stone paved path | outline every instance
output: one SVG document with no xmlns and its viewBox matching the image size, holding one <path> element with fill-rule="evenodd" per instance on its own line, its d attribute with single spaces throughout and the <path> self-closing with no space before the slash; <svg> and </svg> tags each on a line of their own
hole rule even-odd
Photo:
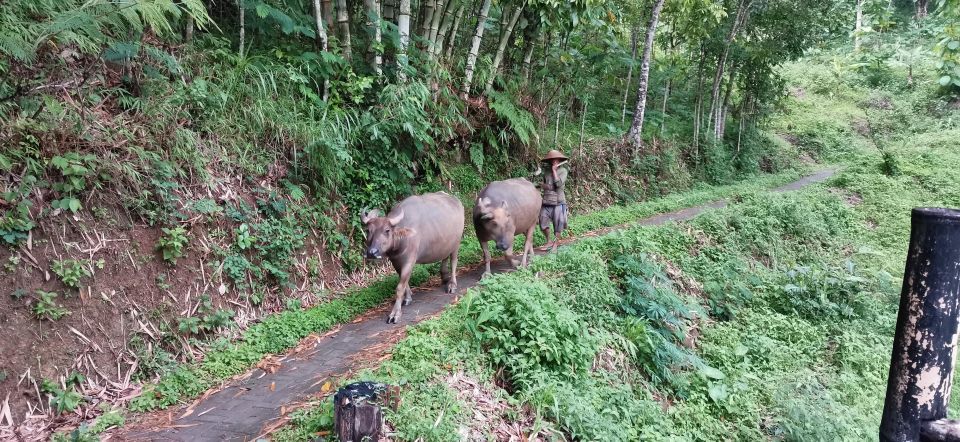
<svg viewBox="0 0 960 442">
<path fill-rule="evenodd" d="M 281 417 L 288 406 L 320 392 L 327 379 L 348 372 L 363 361 L 378 360 L 387 348 L 400 339 L 406 326 L 412 325 L 439 313 L 442 309 L 478 283 L 482 268 L 459 274 L 459 292 L 455 295 L 446 294 L 440 287 L 415 289 L 413 302 L 404 308 L 401 324 L 392 326 L 384 321 L 392 304 L 388 303 L 321 337 L 307 338 L 295 352 L 270 364 L 267 371 L 257 367 L 248 376 L 206 396 L 188 409 L 174 411 L 172 422 L 166 426 L 119 436 L 126 440 L 181 441 L 243 441 L 255 439 L 263 434 L 267 424 Z M 705 204 L 651 217 L 635 223 L 641 225 L 657 225 L 673 221 L 688 220 L 707 210 L 726 206 L 724 200 Z M 827 169 L 805 177 L 797 181 L 772 190 L 776 192 L 792 191 L 825 180 L 834 174 L 835 170 Z M 493 271 L 504 271 L 505 264 L 499 259 Z M 627 226 L 620 226 L 595 233 L 604 233 Z"/>
</svg>

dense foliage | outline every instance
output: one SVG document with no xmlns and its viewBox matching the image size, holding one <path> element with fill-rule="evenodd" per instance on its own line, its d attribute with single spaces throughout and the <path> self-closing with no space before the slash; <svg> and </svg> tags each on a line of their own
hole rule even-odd
<svg viewBox="0 0 960 442">
<path fill-rule="evenodd" d="M 497 393 L 512 411 L 557 437 L 604 440 L 617 427 L 627 438 L 704 439 L 771 437 L 802 440 L 863 438 L 875 404 L 852 386 L 878 383 L 884 345 L 906 209 L 915 204 L 959 204 L 946 190 L 954 188 L 957 95 L 960 90 L 960 7 L 954 0 L 657 0 L 649 1 L 461 0 L 13 0 L 0 5 L 0 236 L 13 315 L 44 327 L 35 339 L 78 331 L 95 284 L 118 284 L 131 266 L 155 272 L 135 291 L 149 305 L 115 305 L 111 287 L 98 286 L 103 311 L 135 315 L 145 332 L 122 329 L 123 364 L 135 381 L 148 383 L 132 407 L 143 411 L 177 404 L 310 335 L 350 320 L 390 295 L 390 281 L 331 294 L 330 279 L 346 285 L 365 264 L 357 250 L 359 209 L 388 207 L 406 194 L 446 189 L 469 204 L 490 179 L 530 175 L 540 151 L 557 147 L 572 156 L 574 194 L 603 210 L 575 215 L 569 229 L 574 235 L 739 192 L 736 206 L 685 226 L 641 230 L 584 244 L 518 274 L 492 279 L 446 317 L 415 332 L 377 376 L 411 383 L 408 404 L 393 420 L 403 437 L 455 438 L 470 406 L 439 381 L 441 355 Z M 60 382 L 32 378 L 36 397 L 52 414 L 90 415 L 66 356 L 52 364 L 36 363 Z M 815 191 L 785 198 L 754 193 L 799 176 L 802 162 L 840 163 L 849 167 L 832 185 L 841 198 Z M 475 264 L 480 251 L 468 232 L 460 261 Z M 133 252 L 114 256 L 101 250 L 110 242 L 130 241 Z M 828 425 L 816 425 L 844 406 L 855 410 Z M 449 410 L 446 419 L 424 420 L 438 410 Z M 102 232 L 134 232 L 108 241 Z"/>
<path fill-rule="evenodd" d="M 793 96 L 773 121 L 775 132 L 809 156 L 845 166 L 835 179 L 795 194 L 743 193 L 732 205 L 683 224 L 640 228 L 577 243 L 553 257 L 535 261 L 531 269 L 497 277 L 478 288 L 440 318 L 417 327 L 399 344 L 392 360 L 363 376 L 404 385 L 404 396 L 417 401 L 417 414 L 399 412 L 389 419 L 402 439 L 455 440 L 492 420 L 522 427 L 528 435 L 560 440 L 874 440 L 884 394 L 912 206 L 960 206 L 957 109 L 937 91 L 938 74 L 930 53 L 912 69 L 905 64 L 856 65 L 831 73 L 830 68 L 861 56 L 844 47 L 812 54 L 782 68 Z M 329 424 L 329 408 L 320 407 L 300 413 L 278 437 L 296 440 Z M 454 381 L 465 375 L 474 378 L 510 412 L 492 415 Z M 860 51 L 886 50 L 918 42 L 871 34 Z M 554 345 L 573 350 L 560 366 L 545 356 Z M 568 323 L 578 324 L 581 333 L 567 336 Z M 542 348 L 539 358 L 528 357 L 529 347 Z M 545 344 L 533 342 L 540 336 L 552 336 Z M 500 356 L 508 348 L 516 349 L 508 359 Z M 591 361 L 585 370 L 583 351 Z"/>
</svg>

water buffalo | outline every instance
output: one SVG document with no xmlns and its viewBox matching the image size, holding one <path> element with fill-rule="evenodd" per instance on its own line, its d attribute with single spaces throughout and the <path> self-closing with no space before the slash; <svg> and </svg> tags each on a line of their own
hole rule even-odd
<svg viewBox="0 0 960 442">
<path fill-rule="evenodd" d="M 456 270 L 459 249 L 464 229 L 464 207 L 458 199 L 443 192 L 407 197 L 399 203 L 384 217 L 376 210 L 362 213 L 361 218 L 366 234 L 365 256 L 369 259 L 388 258 L 400 276 L 396 291 L 396 301 L 387 323 L 397 323 L 401 316 L 401 307 L 412 302 L 412 291 L 408 283 L 415 264 L 440 262 L 441 278 L 447 293 L 454 293 L 457 287 Z"/>
<path fill-rule="evenodd" d="M 533 235 L 537 224 L 541 201 L 541 194 L 532 183 L 522 178 L 491 182 L 479 193 L 477 202 L 473 210 L 473 220 L 476 233 L 482 249 L 486 267 L 484 276 L 491 274 L 488 242 L 494 240 L 498 250 L 506 251 L 506 257 L 514 268 L 519 266 L 512 252 L 515 234 L 524 233 L 526 237 L 520 265 L 526 266 L 529 258 L 533 253 Z"/>
</svg>

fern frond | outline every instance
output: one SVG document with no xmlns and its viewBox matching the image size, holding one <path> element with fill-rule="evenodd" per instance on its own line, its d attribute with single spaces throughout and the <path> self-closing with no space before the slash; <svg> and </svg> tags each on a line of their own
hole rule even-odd
<svg viewBox="0 0 960 442">
<path fill-rule="evenodd" d="M 171 37 L 176 35 L 175 26 L 185 15 L 191 17 L 199 28 L 203 28 L 210 24 L 211 20 L 201 0 L 16 0 L 0 4 L 0 54 L 7 55 L 15 60 L 27 63 L 34 61 L 37 49 L 49 41 L 59 46 L 74 45 L 83 53 L 95 54 L 117 42 L 129 40 L 131 34 L 138 35 L 148 31 L 160 37 Z"/>
<path fill-rule="evenodd" d="M 532 115 L 528 111 L 518 106 L 513 102 L 512 97 L 501 92 L 492 91 L 489 95 L 490 101 L 490 108 L 495 112 L 498 117 L 506 123 L 516 137 L 524 144 L 529 144 L 531 140 L 536 138 L 537 128 Z M 501 134 L 501 140 L 506 141 L 505 134 Z"/>
</svg>

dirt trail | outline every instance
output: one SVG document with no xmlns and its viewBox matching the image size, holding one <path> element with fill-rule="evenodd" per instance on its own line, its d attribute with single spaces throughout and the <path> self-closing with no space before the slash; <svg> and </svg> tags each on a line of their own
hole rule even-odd
<svg viewBox="0 0 960 442">
<path fill-rule="evenodd" d="M 468 289 L 477 285 L 483 269 L 479 267 L 458 275 L 460 289 L 455 296 L 444 293 L 441 287 L 416 288 L 413 303 L 405 308 L 400 324 L 391 325 L 384 322 L 391 306 L 390 301 L 353 321 L 323 335 L 309 337 L 287 355 L 267 358 L 243 377 L 205 395 L 188 406 L 157 412 L 147 416 L 134 426 L 123 429 L 113 436 L 123 440 L 185 441 L 230 441 L 253 440 L 270 432 L 284 422 L 284 417 L 306 400 L 330 392 L 336 385 L 331 379 L 343 376 L 361 367 L 376 366 L 405 334 L 406 327 L 438 314 L 449 304 L 456 301 Z M 597 236 L 634 225 L 659 225 L 667 222 L 689 220 L 708 210 L 726 206 L 727 202 L 721 200 L 658 215 L 629 224 L 595 231 L 581 236 Z M 825 169 L 771 191 L 778 192 L 792 191 L 826 180 L 836 173 L 836 169 Z M 499 259 L 494 271 L 504 271 L 504 263 Z"/>
</svg>

